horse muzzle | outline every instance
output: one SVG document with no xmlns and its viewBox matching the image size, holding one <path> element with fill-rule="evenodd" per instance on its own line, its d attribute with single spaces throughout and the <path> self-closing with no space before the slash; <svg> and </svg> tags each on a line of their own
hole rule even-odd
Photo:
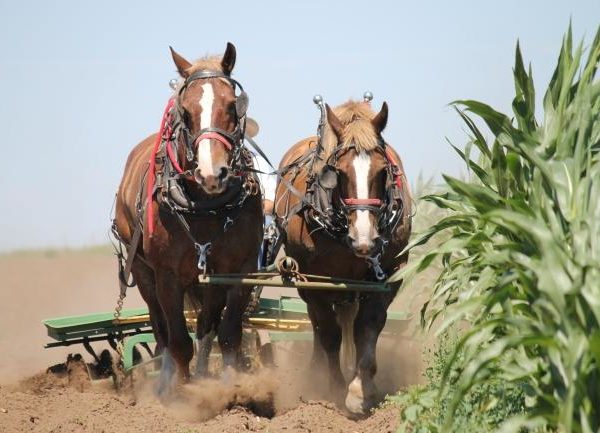
<svg viewBox="0 0 600 433">
<path fill-rule="evenodd" d="M 364 258 L 370 257 L 377 253 L 381 246 L 382 245 L 379 237 L 372 239 L 354 239 L 350 234 L 346 238 L 346 242 L 350 248 L 357 257 Z"/>
<path fill-rule="evenodd" d="M 200 169 L 194 170 L 194 179 L 206 194 L 211 195 L 218 195 L 224 193 L 229 186 L 233 177 L 230 170 L 226 167 L 221 167 L 218 175 L 216 176 L 212 174 L 205 176 L 202 174 Z"/>
</svg>

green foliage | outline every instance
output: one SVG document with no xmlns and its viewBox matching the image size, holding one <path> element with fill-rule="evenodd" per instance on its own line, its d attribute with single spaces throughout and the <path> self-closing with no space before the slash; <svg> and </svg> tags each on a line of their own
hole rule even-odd
<svg viewBox="0 0 600 433">
<path fill-rule="evenodd" d="M 459 321 L 470 324 L 452 352 L 442 375 L 438 399 L 448 398 L 439 431 L 452 431 L 454 419 L 468 396 L 477 390 L 498 383 L 519 384 L 533 408 L 520 416 L 509 420 L 500 427 L 503 432 L 543 426 L 559 431 L 588 433 L 600 431 L 600 85 L 595 76 L 600 57 L 600 30 L 588 50 L 586 61 L 582 43 L 574 49 L 570 28 L 561 47 L 557 66 L 543 99 L 543 119 L 536 121 L 535 94 L 531 69 L 526 70 L 517 44 L 514 72 L 515 92 L 512 118 L 483 103 L 470 100 L 455 101 L 454 105 L 470 132 L 471 139 L 464 151 L 455 149 L 466 165 L 473 180 L 465 181 L 445 176 L 449 192 L 428 195 L 425 199 L 448 211 L 448 215 L 427 229 L 410 244 L 412 248 L 442 237 L 447 239 L 392 278 L 402 278 L 425 269 L 440 258 L 443 266 L 422 316 L 423 323 L 430 327 L 436 322 L 440 333 Z M 492 133 L 491 139 L 486 139 L 479 126 L 483 122 Z M 476 149 L 477 157 L 470 155 Z"/>
<path fill-rule="evenodd" d="M 442 431 L 444 416 L 448 406 L 451 402 L 454 390 L 452 383 L 448 391 L 440 396 L 440 386 L 444 373 L 449 366 L 448 362 L 454 352 L 457 342 L 446 334 L 439 340 L 439 346 L 433 354 L 425 374 L 427 381 L 427 385 L 413 387 L 398 395 L 387 399 L 401 407 L 401 424 L 397 432 L 432 433 Z M 450 429 L 452 432 L 469 433 L 479 433 L 491 431 L 509 417 L 525 413 L 525 394 L 520 384 L 513 384 L 497 380 L 493 380 L 475 386 L 465 395 L 455 411 Z M 452 373 L 454 384 L 459 374 L 458 370 Z"/>
</svg>

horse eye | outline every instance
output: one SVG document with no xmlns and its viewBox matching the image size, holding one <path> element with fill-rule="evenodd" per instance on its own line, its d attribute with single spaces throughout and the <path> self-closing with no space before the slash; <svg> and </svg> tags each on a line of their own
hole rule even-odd
<svg viewBox="0 0 600 433">
<path fill-rule="evenodd" d="M 236 115 L 236 106 L 235 102 L 233 102 L 228 105 L 228 112 L 233 115 Z"/>
</svg>

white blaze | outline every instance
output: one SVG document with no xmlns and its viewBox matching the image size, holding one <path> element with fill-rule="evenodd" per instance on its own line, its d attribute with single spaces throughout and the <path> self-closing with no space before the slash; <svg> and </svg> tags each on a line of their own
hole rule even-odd
<svg viewBox="0 0 600 433">
<path fill-rule="evenodd" d="M 201 108 L 200 127 L 202 129 L 207 128 L 211 126 L 214 96 L 213 87 L 211 83 L 206 83 L 202 85 L 203 92 L 199 104 Z M 197 156 L 198 166 L 203 176 L 214 175 L 210 142 L 210 139 L 202 139 L 198 144 L 198 152 Z"/>
<path fill-rule="evenodd" d="M 359 199 L 369 199 L 368 177 L 371 163 L 371 159 L 367 153 L 362 151 L 354 158 L 353 163 L 355 174 L 355 181 L 357 197 Z M 355 226 L 357 237 L 355 240 L 358 245 L 370 243 L 371 227 L 371 223 L 368 210 L 358 210 L 355 222 Z"/>
</svg>

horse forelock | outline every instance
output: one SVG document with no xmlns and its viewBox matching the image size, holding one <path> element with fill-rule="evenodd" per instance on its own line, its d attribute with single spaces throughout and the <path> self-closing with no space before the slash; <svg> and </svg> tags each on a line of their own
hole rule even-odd
<svg viewBox="0 0 600 433">
<path fill-rule="evenodd" d="M 354 146 L 357 152 L 363 151 L 368 152 L 379 146 L 379 138 L 371 122 L 371 121 L 377 114 L 371 109 L 370 105 L 364 102 L 351 100 L 333 109 L 334 114 L 339 119 L 343 126 L 341 141 L 342 147 L 347 147 Z M 335 150 L 339 143 L 337 138 L 333 132 L 329 125 L 327 125 L 324 136 L 323 144 L 326 155 L 328 155 Z"/>
<path fill-rule="evenodd" d="M 189 74 L 202 70 L 221 72 L 223 72 L 222 61 L 222 57 L 217 55 L 209 55 L 211 56 L 206 56 L 199 59 L 194 62 L 191 67 L 186 70 Z"/>
</svg>

